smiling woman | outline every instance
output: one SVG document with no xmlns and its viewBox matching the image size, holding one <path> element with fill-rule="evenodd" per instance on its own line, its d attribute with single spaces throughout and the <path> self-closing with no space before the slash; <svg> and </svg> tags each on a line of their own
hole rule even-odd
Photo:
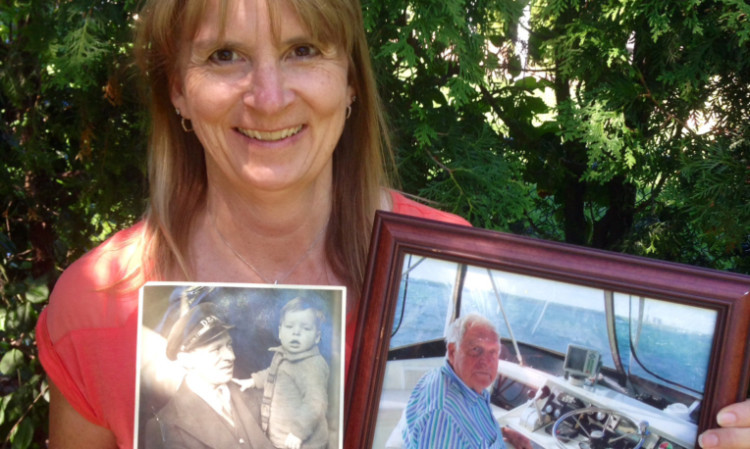
<svg viewBox="0 0 750 449">
<path fill-rule="evenodd" d="M 275 11 L 279 24 L 275 34 L 267 3 L 252 4 L 236 3 L 230 5 L 224 30 L 217 9 L 209 9 L 194 36 L 183 44 L 178 75 L 171 89 L 172 103 L 180 110 L 183 117 L 191 121 L 197 137 L 205 145 L 208 185 L 216 187 L 208 191 L 208 206 L 221 225 L 235 208 L 225 190 L 257 196 L 291 194 L 310 204 L 323 204 L 329 193 L 333 151 L 344 126 L 346 110 L 354 99 L 353 89 L 347 82 L 348 62 L 343 50 L 329 43 L 316 42 L 289 4 L 280 4 Z M 324 221 L 315 225 L 319 229 L 327 225 Z"/>
<path fill-rule="evenodd" d="M 135 56 L 149 89 L 152 124 L 149 143 L 150 202 L 143 221 L 119 233 L 68 268 L 58 282 L 37 327 L 40 358 L 51 381 L 50 447 L 133 448 L 144 433 L 134 428 L 138 291 L 146 281 L 274 283 L 347 286 L 348 311 L 356 308 L 363 280 L 373 218 L 377 208 L 465 224 L 459 217 L 422 206 L 389 189 L 385 165 L 391 158 L 368 52 L 358 0 L 147 0 L 138 17 Z M 154 390 L 155 396 L 170 397 L 178 389 L 198 387 L 196 382 L 157 382 L 165 373 L 147 353 L 141 367 L 140 390 Z M 268 434 L 249 442 L 250 447 L 266 447 Z"/>
<path fill-rule="evenodd" d="M 381 151 L 382 124 L 361 26 L 359 5 L 352 2 L 249 2 L 216 0 L 211 2 L 187 2 L 183 11 L 173 9 L 168 2 L 151 4 L 144 14 L 139 51 L 142 68 L 155 75 L 151 80 L 152 92 L 169 92 L 169 96 L 153 95 L 154 128 L 152 165 L 165 173 L 152 177 L 151 221 L 166 233 L 154 235 L 154 253 L 167 263 L 155 266 L 159 272 L 170 266 L 184 276 L 192 274 L 200 260 L 188 263 L 189 253 L 204 254 L 203 246 L 213 246 L 219 234 L 224 255 L 247 263 L 232 263 L 231 273 L 246 280 L 279 280 L 295 262 L 274 248 L 267 248 L 271 261 L 257 257 L 258 246 L 269 246 L 280 236 L 296 235 L 296 248 L 310 248 L 320 230 L 326 232 L 325 244 L 312 249 L 290 277 L 290 281 L 310 267 L 321 282 L 332 277 L 349 286 L 361 282 L 372 214 L 381 204 L 381 187 L 385 185 Z M 189 242 L 189 222 L 202 226 L 208 239 Z M 203 263 L 226 280 L 226 270 L 209 260 Z M 176 124 L 189 120 L 194 133 L 186 133 Z M 323 246 L 328 248 L 329 258 L 322 264 Z M 252 198 L 255 207 L 247 207 L 246 198 Z M 163 31 L 181 29 L 179 36 Z M 343 206 L 331 211 L 332 201 Z M 348 107 L 355 112 L 346 120 Z M 253 229 L 252 239 L 243 228 Z"/>
<path fill-rule="evenodd" d="M 149 164 L 150 200 L 143 221 L 120 232 L 69 267 L 57 283 L 37 326 L 40 359 L 51 381 L 50 448 L 134 447 L 135 343 L 138 316 L 138 289 L 149 280 L 211 282 L 278 282 L 313 285 L 346 285 L 349 316 L 354 318 L 363 281 L 373 219 L 377 209 L 465 224 L 459 217 L 422 206 L 389 189 L 385 166 L 392 160 L 368 51 L 359 0 L 146 0 L 138 16 L 135 57 L 147 83 L 150 109 Z M 352 338 L 357 319 L 349 319 L 347 337 Z M 742 414 L 735 416 L 734 424 L 746 425 Z"/>
</svg>

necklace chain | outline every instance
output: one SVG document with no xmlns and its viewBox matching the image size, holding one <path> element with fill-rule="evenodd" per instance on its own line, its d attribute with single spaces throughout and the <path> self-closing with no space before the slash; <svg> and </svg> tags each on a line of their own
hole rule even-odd
<svg viewBox="0 0 750 449">
<path fill-rule="evenodd" d="M 327 226 L 324 226 L 302 255 L 286 273 L 276 279 L 272 282 L 263 275 L 230 244 L 219 230 L 216 224 L 215 217 L 212 211 L 209 213 L 214 230 L 222 242 L 234 255 L 234 256 L 249 268 L 265 283 L 275 285 L 284 282 L 298 267 L 310 254 L 312 251 L 320 241 L 325 233 Z"/>
</svg>

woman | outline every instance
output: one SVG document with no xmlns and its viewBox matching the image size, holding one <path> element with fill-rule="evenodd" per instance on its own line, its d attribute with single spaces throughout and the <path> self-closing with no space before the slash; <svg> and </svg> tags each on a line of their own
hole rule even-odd
<svg viewBox="0 0 750 449">
<path fill-rule="evenodd" d="M 72 265 L 58 282 L 37 328 L 40 358 L 51 379 L 50 438 L 51 448 L 133 448 L 137 309 L 137 289 L 148 280 L 244 282 L 347 285 L 349 310 L 353 310 L 362 281 L 374 210 L 381 209 L 466 224 L 461 218 L 424 207 L 386 189 L 384 162 L 390 158 L 364 34 L 359 3 L 355 0 L 148 0 L 139 17 L 136 56 L 150 87 L 152 123 L 149 168 L 151 199 L 144 221 L 119 233 Z"/>
<path fill-rule="evenodd" d="M 72 265 L 61 277 L 38 324 L 39 353 L 51 381 L 50 446 L 55 447 L 133 447 L 137 309 L 137 289 L 147 280 L 283 283 L 347 286 L 351 311 L 363 280 L 372 219 L 377 208 L 466 224 L 463 219 L 416 204 L 388 190 L 383 161 L 391 157 L 383 138 L 383 123 L 369 60 L 358 1 L 342 0 L 296 0 L 287 2 L 199 0 L 178 1 L 152 0 L 140 14 L 136 56 L 150 87 L 153 124 L 150 146 L 151 203 L 143 221 L 119 233 Z"/>
</svg>

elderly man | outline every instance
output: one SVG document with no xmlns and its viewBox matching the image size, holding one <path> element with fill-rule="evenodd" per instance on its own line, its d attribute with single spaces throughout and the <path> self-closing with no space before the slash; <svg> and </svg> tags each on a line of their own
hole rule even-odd
<svg viewBox="0 0 750 449">
<path fill-rule="evenodd" d="M 491 412 L 489 394 L 485 389 L 491 385 L 497 375 L 498 361 L 501 347 L 498 334 L 490 321 L 476 314 L 469 314 L 458 319 L 451 324 L 446 340 L 447 347 L 446 362 L 443 366 L 428 373 L 421 379 L 411 394 L 405 412 L 406 424 L 403 434 L 405 447 L 412 449 L 431 448 L 460 449 L 505 448 L 503 436 L 518 449 L 530 449 L 531 445 L 525 437 L 511 429 L 500 429 Z"/>
<path fill-rule="evenodd" d="M 251 408 L 247 405 L 239 388 L 232 382 L 235 357 L 229 332 L 230 326 L 224 323 L 217 314 L 214 304 L 206 302 L 193 307 L 175 322 L 168 335 L 166 353 L 167 357 L 180 363 L 186 371 L 185 380 L 172 398 L 147 425 L 147 448 L 227 449 L 231 448 L 272 449 L 272 445 L 263 432 Z"/>
</svg>

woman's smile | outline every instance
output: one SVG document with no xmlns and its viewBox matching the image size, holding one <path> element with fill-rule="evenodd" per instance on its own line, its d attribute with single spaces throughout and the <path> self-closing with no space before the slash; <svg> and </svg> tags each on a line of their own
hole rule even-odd
<svg viewBox="0 0 750 449">
<path fill-rule="evenodd" d="M 236 128 L 239 132 L 247 137 L 257 140 L 267 142 L 274 142 L 288 138 L 297 134 L 303 129 L 303 125 L 300 125 L 275 131 L 263 131 L 250 129 Z"/>
</svg>

